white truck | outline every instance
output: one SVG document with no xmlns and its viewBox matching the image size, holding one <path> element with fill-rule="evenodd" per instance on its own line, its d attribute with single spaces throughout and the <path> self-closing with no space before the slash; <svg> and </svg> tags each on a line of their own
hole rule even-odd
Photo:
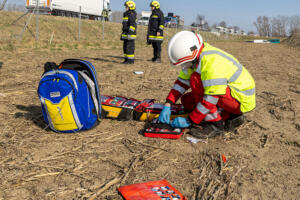
<svg viewBox="0 0 300 200">
<path fill-rule="evenodd" d="M 138 21 L 137 23 L 142 25 L 146 25 L 147 26 L 149 22 L 150 17 L 152 13 L 151 11 L 142 11 L 141 13 L 141 17 Z"/>
<path fill-rule="evenodd" d="M 26 0 L 26 8 L 31 12 L 35 9 L 38 1 L 39 1 L 39 12 L 42 14 L 47 14 L 60 16 L 77 17 L 79 16 L 80 10 L 81 8 L 81 12 L 82 16 L 86 18 L 98 20 L 103 18 L 108 18 L 111 12 L 110 7 L 110 0 Z"/>
</svg>

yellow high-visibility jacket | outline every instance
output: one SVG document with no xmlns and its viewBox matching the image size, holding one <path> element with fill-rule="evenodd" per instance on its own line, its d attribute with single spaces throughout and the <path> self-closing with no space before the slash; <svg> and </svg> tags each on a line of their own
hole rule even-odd
<svg viewBox="0 0 300 200">
<path fill-rule="evenodd" d="M 231 93 L 232 97 L 236 99 L 240 104 L 240 108 L 243 113 L 248 112 L 252 110 L 256 107 L 255 92 L 255 82 L 253 78 L 249 72 L 238 62 L 238 60 L 231 55 L 217 48 L 212 46 L 207 43 L 204 43 L 204 47 L 200 55 L 199 64 L 197 69 L 190 69 L 184 70 L 180 72 L 179 78 L 186 80 L 189 80 L 193 72 L 200 73 L 202 82 L 204 89 L 204 94 L 209 95 L 225 95 L 227 86 L 231 89 Z"/>
</svg>

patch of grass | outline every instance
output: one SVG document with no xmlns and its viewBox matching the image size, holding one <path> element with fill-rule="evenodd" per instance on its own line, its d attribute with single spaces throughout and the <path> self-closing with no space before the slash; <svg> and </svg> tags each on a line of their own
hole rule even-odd
<svg viewBox="0 0 300 200">
<path fill-rule="evenodd" d="M 6 43 L 6 46 L 2 49 L 10 52 L 14 52 L 16 50 L 16 46 L 14 41 L 10 40 Z"/>
<path fill-rule="evenodd" d="M 72 48 L 71 44 L 67 43 L 66 44 L 65 42 L 64 47 L 68 49 L 72 49 Z"/>
<path fill-rule="evenodd" d="M 21 42 L 11 35 L 20 35 L 24 27 L 24 23 L 28 20 L 29 15 L 23 18 L 13 25 L 11 23 L 24 13 L 2 11 L 0 14 L 1 21 L 0 22 L 0 37 L 5 45 L 2 45 L 1 50 L 8 51 L 14 51 L 18 48 L 25 49 L 64 49 L 93 49 L 97 48 L 104 49 L 113 49 L 122 48 L 123 43 L 120 39 L 122 25 L 121 23 L 107 22 L 103 22 L 88 20 L 81 20 L 81 29 L 80 34 L 81 40 L 78 42 L 79 20 L 76 18 L 72 18 L 52 16 L 40 16 L 39 28 L 39 40 L 35 41 L 35 20 L 32 18 L 27 29 L 24 33 Z M 246 37 L 222 35 L 219 37 L 213 34 L 206 32 L 199 32 L 206 41 L 227 41 L 242 40 Z M 138 25 L 136 45 L 137 48 L 146 47 L 146 42 L 147 26 Z M 168 43 L 168 40 L 175 34 L 184 29 L 166 28 L 164 34 L 165 38 L 164 43 Z M 103 38 L 103 23 L 104 25 L 104 41 Z M 49 46 L 50 39 L 52 43 L 50 47 Z"/>
<path fill-rule="evenodd" d="M 300 146 L 299 142 L 295 141 L 286 141 L 285 143 L 290 146 L 292 146 L 300 148 Z"/>
</svg>

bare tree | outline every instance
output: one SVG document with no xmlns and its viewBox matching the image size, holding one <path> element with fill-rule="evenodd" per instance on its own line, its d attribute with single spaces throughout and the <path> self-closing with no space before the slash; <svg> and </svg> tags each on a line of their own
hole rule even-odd
<svg viewBox="0 0 300 200">
<path fill-rule="evenodd" d="M 276 17 L 273 17 L 271 21 L 272 35 L 272 36 L 279 37 L 285 37 L 287 34 L 287 30 L 289 19 L 289 17 L 285 16 L 280 16 Z"/>
<path fill-rule="evenodd" d="M 251 36 L 255 35 L 254 31 L 248 31 L 247 35 L 251 35 Z"/>
<path fill-rule="evenodd" d="M 211 30 L 209 26 L 208 22 L 205 22 L 202 27 L 204 29 L 202 30 L 209 31 Z"/>
<path fill-rule="evenodd" d="M 198 14 L 196 20 L 196 21 L 201 27 L 204 23 L 205 25 L 205 16 L 201 15 Z"/>
<path fill-rule="evenodd" d="M 227 26 L 227 25 L 225 21 L 221 21 L 219 24 L 219 26 L 226 28 Z"/>
<path fill-rule="evenodd" d="M 233 26 L 234 31 L 239 31 L 241 29 L 237 26 Z"/>
<path fill-rule="evenodd" d="M 266 16 L 259 16 L 254 24 L 257 29 L 257 32 L 260 34 L 258 35 L 264 36 L 268 36 L 268 38 L 271 34 L 271 28 L 269 20 L 270 19 Z"/>
<path fill-rule="evenodd" d="M 3 0 L 2 4 L 0 4 L 0 11 L 4 9 L 2 8 L 4 8 L 7 1 L 8 0 Z"/>
<path fill-rule="evenodd" d="M 295 33 L 300 33 L 300 16 L 294 15 L 296 16 L 291 16 L 289 19 L 289 32 L 291 35 Z"/>
<path fill-rule="evenodd" d="M 205 17 L 204 15 L 200 15 L 198 14 L 196 19 L 196 23 L 191 24 L 194 26 L 200 27 L 202 30 L 207 30 L 205 31 L 209 30 L 209 26 L 207 20 L 206 22 Z"/>
<path fill-rule="evenodd" d="M 215 29 L 217 26 L 217 24 L 215 23 L 210 27 L 213 29 Z"/>
</svg>

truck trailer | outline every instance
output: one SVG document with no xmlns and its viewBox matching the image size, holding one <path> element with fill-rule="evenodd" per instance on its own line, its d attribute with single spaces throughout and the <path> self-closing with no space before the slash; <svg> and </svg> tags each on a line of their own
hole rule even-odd
<svg viewBox="0 0 300 200">
<path fill-rule="evenodd" d="M 109 15 L 111 11 L 110 8 L 110 0 L 39 0 L 39 6 L 38 4 L 39 13 L 43 14 L 47 14 L 59 16 L 76 17 L 78 17 L 81 9 L 81 16 L 87 18 L 92 19 L 99 20 L 103 18 L 108 18 Z M 38 0 L 26 0 L 26 7 L 29 12 L 31 12 L 36 8 Z"/>
</svg>

